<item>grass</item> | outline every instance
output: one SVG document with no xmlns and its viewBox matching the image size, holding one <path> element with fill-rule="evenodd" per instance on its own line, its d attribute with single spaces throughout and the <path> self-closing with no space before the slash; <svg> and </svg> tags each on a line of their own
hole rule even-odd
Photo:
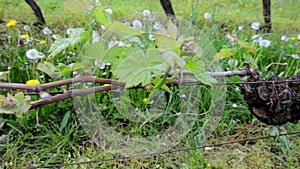
<svg viewBox="0 0 300 169">
<path fill-rule="evenodd" d="M 174 0 L 173 5 L 178 16 L 191 21 L 191 14 L 198 12 L 195 22 L 201 30 L 207 32 L 206 35 L 218 52 L 225 47 L 235 51 L 226 58 L 219 60 L 224 70 L 227 68 L 234 69 L 242 68 L 247 60 L 261 72 L 264 77 L 279 75 L 286 77 L 293 75 L 300 70 L 299 59 L 291 58 L 292 54 L 300 54 L 299 41 L 295 40 L 284 42 L 280 39 L 283 34 L 296 38 L 299 33 L 300 14 L 298 10 L 299 2 L 295 1 L 282 2 L 278 1 L 272 2 L 273 22 L 273 32 L 267 35 L 259 33 L 265 39 L 272 40 L 272 45 L 266 49 L 252 42 L 252 36 L 257 33 L 251 29 L 249 23 L 256 21 L 264 22 L 261 15 L 261 2 L 246 0 L 242 1 L 226 0 L 212 2 L 207 0 L 201 1 L 199 9 L 195 10 L 196 2 L 186 0 L 182 1 Z M 32 110 L 21 118 L 17 118 L 13 115 L 0 114 L 6 125 L 0 129 L 0 134 L 7 135 L 8 142 L 0 145 L 0 166 L 4 168 L 25 168 L 31 165 L 45 165 L 61 163 L 71 163 L 110 158 L 117 156 L 113 151 L 104 151 L 97 145 L 91 142 L 76 114 L 71 99 Z M 196 150 L 135 159 L 105 162 L 78 166 L 81 168 L 237 168 L 297 168 L 300 164 L 300 151 L 299 136 L 291 136 L 286 138 L 282 137 L 274 139 L 262 140 L 216 147 L 211 150 Z M 5 1 L 0 7 L 1 18 L 5 22 L 0 25 L 1 34 L 1 60 L 0 71 L 6 71 L 10 66 L 10 73 L 9 77 L 0 76 L 0 80 L 19 83 L 24 83 L 28 80 L 38 77 L 41 83 L 56 81 L 44 73 L 35 69 L 37 63 L 29 61 L 24 52 L 33 47 L 48 55 L 50 46 L 54 41 L 51 37 L 43 34 L 41 30 L 32 29 L 27 33 L 36 39 L 27 45 L 18 46 L 16 36 L 26 33 L 19 23 L 31 24 L 36 21 L 26 3 L 21 1 Z M 269 135 L 268 127 L 255 119 L 248 110 L 238 87 L 234 86 L 227 86 L 225 110 L 214 132 L 205 140 L 199 138 L 205 114 L 198 117 L 191 130 L 174 149 L 210 144 Z M 175 95 L 170 95 L 172 101 L 162 116 L 144 125 L 124 118 L 114 107 L 109 93 L 103 93 L 96 96 L 99 101 L 99 106 L 106 119 L 118 131 L 125 134 L 141 137 L 162 131 L 172 124 L 180 108 L 180 102 Z M 53 0 L 45 1 L 37 0 L 45 14 L 47 24 L 53 32 L 65 37 L 67 28 L 90 26 L 91 17 L 83 14 L 80 10 L 89 8 L 88 3 L 80 3 L 80 1 L 63 1 Z M 153 2 L 144 0 L 137 1 L 101 0 L 102 5 L 113 10 L 112 20 L 129 15 L 135 16 L 135 12 L 141 13 L 145 9 L 159 13 L 164 13 L 158 1 Z M 128 102 L 141 109 L 145 109 L 149 104 L 142 100 L 148 96 L 146 92 L 138 90 L 129 92 L 130 98 L 127 102 L 123 102 L 121 106 L 126 108 Z M 78 51 L 81 46 L 77 49 L 71 48 L 52 61 L 56 65 L 60 63 L 69 64 L 77 61 Z M 250 48 L 242 48 L 239 44 L 231 42 L 225 37 L 226 33 L 237 34 L 239 41 L 246 42 L 255 49 L 253 53 Z M 208 110 L 211 98 L 202 93 L 196 93 L 201 102 L 200 114 Z M 12 28 L 4 27 L 8 19 L 17 19 L 18 25 Z M 289 124 L 285 127 L 288 132 L 300 130 L 300 123 L 294 125 Z M 214 15 L 212 19 L 206 20 L 203 16 L 206 11 Z M 232 81 L 239 81 L 239 78 L 233 77 L 225 80 Z M 40 40 L 47 40 L 46 45 L 39 45 Z M 238 31 L 237 26 L 245 26 L 243 31 Z M 39 126 L 36 121 L 36 112 L 39 116 Z M 289 66 L 281 66 L 277 63 L 287 63 Z M 104 77 L 102 69 L 97 75 Z M 39 99 L 34 95 L 31 99 Z M 228 63 L 237 62 L 237 65 Z M 204 87 L 199 91 L 208 89 Z M 3 6 L 5 2 L 9 6 Z M 180 91 L 173 89 L 175 93 Z M 9 40 L 8 36 L 14 37 Z M 64 168 L 75 168 L 73 166 Z"/>
</svg>

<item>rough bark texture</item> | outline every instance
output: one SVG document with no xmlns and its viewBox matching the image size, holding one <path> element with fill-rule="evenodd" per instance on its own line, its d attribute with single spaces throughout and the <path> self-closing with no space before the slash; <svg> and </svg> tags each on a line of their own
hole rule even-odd
<svg viewBox="0 0 300 169">
<path fill-rule="evenodd" d="M 263 6 L 263 18 L 264 16 L 265 25 L 264 27 L 265 31 L 269 33 L 271 30 L 272 25 L 271 20 L 271 0 L 262 0 Z"/>
<path fill-rule="evenodd" d="M 300 118 L 300 83 L 292 82 L 284 82 L 280 83 L 273 83 L 269 84 L 265 83 L 255 84 L 244 84 L 240 85 L 242 93 L 251 113 L 261 121 L 267 124 L 274 125 L 280 125 L 285 124 L 289 122 L 293 123 L 297 123 Z M 262 81 L 264 80 L 257 72 L 257 75 L 251 77 L 250 81 Z M 286 79 L 275 76 L 265 80 L 268 81 L 286 80 Z M 300 72 L 297 75 L 288 79 L 289 80 L 300 80 Z"/>
<path fill-rule="evenodd" d="M 45 24 L 45 20 L 41 11 L 41 10 L 37 4 L 34 0 L 25 0 L 26 2 L 31 8 L 34 12 L 35 15 L 37 19 L 37 23 L 34 24 L 37 26 L 41 26 Z"/>
<path fill-rule="evenodd" d="M 169 17 L 175 18 L 175 13 L 173 9 L 172 4 L 170 0 L 160 0 L 160 2 L 165 12 L 165 14 Z"/>
</svg>

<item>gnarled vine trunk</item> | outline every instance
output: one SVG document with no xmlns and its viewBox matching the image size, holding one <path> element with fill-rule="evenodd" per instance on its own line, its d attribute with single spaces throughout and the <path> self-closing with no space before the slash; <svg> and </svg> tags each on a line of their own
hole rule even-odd
<svg viewBox="0 0 300 169">
<path fill-rule="evenodd" d="M 172 4 L 170 0 L 160 0 L 160 2 L 165 12 L 165 13 L 168 17 L 172 17 L 175 18 L 175 13 L 173 9 Z"/>
<path fill-rule="evenodd" d="M 37 19 L 37 23 L 34 24 L 37 26 L 41 26 L 45 24 L 45 20 L 44 18 L 41 10 L 37 3 L 33 0 L 25 0 L 26 2 L 31 8 L 34 12 L 35 15 Z"/>
<path fill-rule="evenodd" d="M 264 30 L 265 28 L 265 31 L 269 33 L 271 29 L 272 26 L 271 21 L 271 0 L 262 0 L 263 6 L 263 15 L 265 23 Z"/>
</svg>

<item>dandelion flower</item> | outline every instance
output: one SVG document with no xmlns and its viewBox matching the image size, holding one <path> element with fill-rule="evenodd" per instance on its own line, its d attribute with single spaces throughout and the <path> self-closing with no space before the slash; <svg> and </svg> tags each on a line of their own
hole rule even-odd
<svg viewBox="0 0 300 169">
<path fill-rule="evenodd" d="M 17 23 L 17 21 L 15 20 L 9 20 L 7 24 L 6 23 L 6 27 L 12 27 L 16 25 Z"/>
<path fill-rule="evenodd" d="M 46 35 L 52 34 L 52 31 L 47 27 L 46 27 L 43 29 L 43 33 Z"/>
<path fill-rule="evenodd" d="M 287 35 L 283 35 L 282 37 L 281 35 L 281 40 L 285 42 L 288 42 L 289 41 L 289 37 Z"/>
<path fill-rule="evenodd" d="M 207 168 L 211 168 L 211 164 L 209 162 L 207 165 Z"/>
<path fill-rule="evenodd" d="M 146 17 L 150 16 L 151 12 L 148 10 L 144 10 L 143 12 L 143 16 Z"/>
<path fill-rule="evenodd" d="M 45 40 L 41 40 L 40 43 L 41 45 L 45 45 L 46 43 L 46 41 Z"/>
<path fill-rule="evenodd" d="M 73 28 L 69 28 L 69 30 L 68 28 L 66 32 L 67 34 L 68 35 L 72 35 L 74 31 L 74 29 Z"/>
<path fill-rule="evenodd" d="M 267 48 L 271 45 L 271 41 L 269 40 L 262 40 L 259 42 L 259 46 L 266 48 Z"/>
<path fill-rule="evenodd" d="M 28 39 L 29 37 L 29 35 L 28 34 L 25 34 L 21 35 L 21 38 L 24 39 Z"/>
<path fill-rule="evenodd" d="M 212 15 L 209 13 L 205 13 L 204 16 L 205 19 L 210 19 Z"/>
<path fill-rule="evenodd" d="M 240 13 L 240 10 L 238 9 L 234 12 L 239 13 Z"/>
<path fill-rule="evenodd" d="M 295 37 L 291 37 L 290 39 L 291 41 L 295 41 L 297 39 Z"/>
<path fill-rule="evenodd" d="M 150 21 L 154 21 L 155 20 L 155 16 L 152 14 L 151 13 L 148 17 L 148 18 Z"/>
<path fill-rule="evenodd" d="M 112 9 L 108 8 L 106 10 L 105 8 L 105 12 L 109 15 L 112 15 Z"/>
<path fill-rule="evenodd" d="M 255 30 L 259 30 L 260 29 L 260 25 L 262 25 L 258 22 L 254 22 L 251 24 L 251 28 Z"/>
<path fill-rule="evenodd" d="M 138 30 L 141 30 L 143 26 L 141 21 L 137 20 L 134 20 L 132 23 L 133 27 Z"/>
<path fill-rule="evenodd" d="M 112 86 L 109 84 L 104 84 L 104 86 Z"/>
<path fill-rule="evenodd" d="M 41 83 L 37 80 L 28 80 L 26 83 L 26 85 L 39 85 Z"/>
<path fill-rule="evenodd" d="M 148 98 L 144 98 L 143 101 L 144 102 L 146 103 L 150 100 Z"/>
</svg>

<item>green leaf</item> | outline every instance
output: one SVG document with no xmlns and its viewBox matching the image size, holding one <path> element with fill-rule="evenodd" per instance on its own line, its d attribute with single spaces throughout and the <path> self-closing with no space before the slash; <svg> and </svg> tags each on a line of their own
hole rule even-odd
<svg viewBox="0 0 300 169">
<path fill-rule="evenodd" d="M 100 41 L 101 42 L 93 43 L 95 44 L 91 44 L 87 47 L 87 51 L 86 56 L 90 58 L 91 59 L 93 59 L 102 58 L 106 51 L 105 46 L 105 44 L 104 43 Z"/>
<path fill-rule="evenodd" d="M 153 74 L 159 76 L 161 76 L 162 72 L 166 70 L 167 70 L 168 66 L 167 65 L 163 60 L 162 58 L 154 48 L 148 48 L 146 52 L 146 53 L 142 50 L 136 51 L 138 52 L 133 53 L 123 60 L 123 61 L 118 67 L 116 71 L 116 77 L 120 79 L 118 80 L 126 83 L 125 87 L 127 88 L 135 86 L 140 84 L 140 83 L 144 86 L 145 86 L 151 83 L 152 77 Z"/>
<path fill-rule="evenodd" d="M 254 59 L 251 55 L 244 55 L 243 57 L 246 61 L 250 63 L 252 68 L 254 69 L 258 69 L 258 65 L 256 63 Z"/>
<path fill-rule="evenodd" d="M 53 78 L 55 77 L 54 75 L 57 70 L 57 69 L 52 63 L 45 61 L 43 63 L 39 63 L 37 67 L 37 69 L 47 74 L 51 77 Z"/>
<path fill-rule="evenodd" d="M 186 69 L 192 72 L 193 72 L 197 79 L 198 80 L 204 84 L 209 85 L 211 86 L 212 84 L 218 82 L 215 79 L 210 77 L 207 73 L 205 69 L 205 63 L 203 61 L 199 60 L 195 61 L 191 59 L 186 61 Z"/>
<path fill-rule="evenodd" d="M 231 56 L 236 52 L 231 48 L 225 48 L 221 49 L 214 57 L 214 60 L 218 60 L 224 58 L 226 58 Z"/>
<path fill-rule="evenodd" d="M 49 50 L 50 54 L 49 57 L 51 57 L 55 56 L 70 46 L 72 46 L 72 47 L 76 44 L 80 42 L 83 42 L 87 40 L 87 35 L 84 29 L 85 28 L 75 28 L 73 31 L 72 37 L 70 38 L 60 38 L 55 41 L 51 46 Z"/>
<path fill-rule="evenodd" d="M 175 38 L 170 36 L 171 35 L 160 33 L 154 33 L 154 37 L 156 38 L 156 42 L 155 40 L 157 46 L 159 50 L 170 50 L 170 49 L 174 51 L 178 54 L 180 53 L 180 51 L 181 43 L 178 43 Z"/>
<path fill-rule="evenodd" d="M 177 35 L 177 26 L 170 20 L 169 20 L 167 28 L 168 30 L 168 32 L 171 37 L 176 39 Z"/>
<path fill-rule="evenodd" d="M 186 64 L 184 60 L 185 59 L 183 59 L 177 55 L 174 51 L 168 50 L 167 51 L 163 53 L 163 58 L 166 62 L 167 63 L 172 67 L 170 68 L 176 68 L 174 67 L 179 66 L 181 68 L 185 67 L 185 63 Z"/>
<path fill-rule="evenodd" d="M 92 13 L 93 14 L 95 19 L 98 24 L 100 24 L 105 25 L 110 23 L 110 19 L 108 17 L 107 13 L 106 13 L 104 8 L 100 6 L 96 6 L 98 7 L 93 8 Z"/>
<path fill-rule="evenodd" d="M 120 33 L 128 35 L 140 35 L 141 33 L 142 32 L 138 30 L 133 28 L 133 27 L 128 26 L 124 24 L 117 22 L 113 22 L 115 23 L 111 23 L 106 26 L 107 30 L 113 32 Z"/>
<path fill-rule="evenodd" d="M 0 95 L 0 113 L 11 114 L 16 114 L 17 118 L 22 117 L 22 115 L 28 112 L 31 106 L 26 101 L 26 99 L 23 92 L 19 92 L 14 96 L 7 94 L 7 97 Z"/>
<path fill-rule="evenodd" d="M 59 131 L 61 132 L 66 126 L 70 117 L 70 113 L 71 114 L 69 110 L 64 116 L 64 117 L 60 125 Z"/>
<path fill-rule="evenodd" d="M 243 41 L 239 42 L 239 45 L 243 48 L 244 48 L 253 53 L 257 51 L 258 50 L 254 47 L 250 46 L 248 42 L 241 42 Z"/>
</svg>

